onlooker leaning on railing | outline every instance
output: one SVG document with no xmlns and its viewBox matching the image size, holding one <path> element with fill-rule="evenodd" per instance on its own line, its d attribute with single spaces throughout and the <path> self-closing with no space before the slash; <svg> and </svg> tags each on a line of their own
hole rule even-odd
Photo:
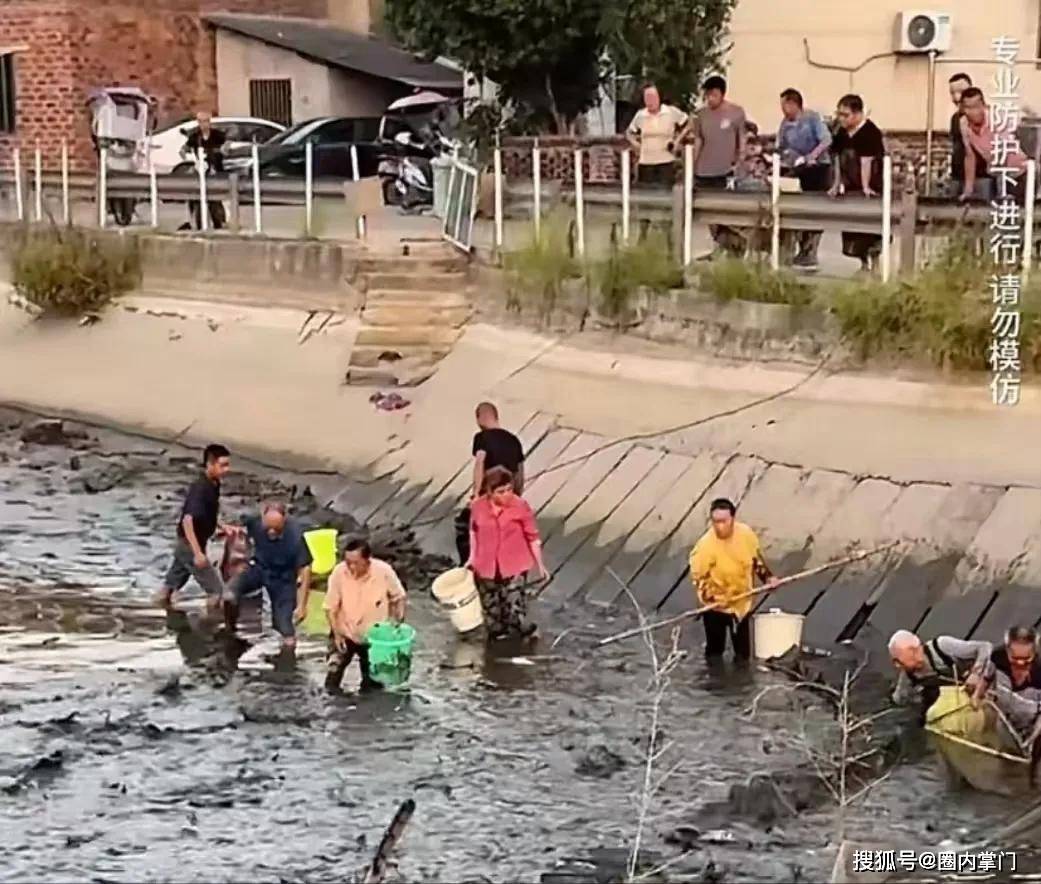
<svg viewBox="0 0 1041 884">
<path fill-rule="evenodd" d="M 643 91 L 644 106 L 635 115 L 627 131 L 628 141 L 638 153 L 637 175 L 639 183 L 669 187 L 673 185 L 675 176 L 676 156 L 675 149 L 685 131 L 688 121 L 688 115 L 677 107 L 662 103 L 659 91 L 654 84 L 647 84 Z"/>
<path fill-rule="evenodd" d="M 865 115 L 863 101 L 859 95 L 848 94 L 839 99 L 836 115 L 839 123 L 839 130 L 833 139 L 831 148 L 835 161 L 834 183 L 829 191 L 830 196 L 861 194 L 869 198 L 877 197 L 882 191 L 882 168 L 885 149 L 882 131 Z M 880 234 L 842 231 L 842 253 L 860 260 L 862 271 L 869 272 L 875 268 L 882 247 Z"/>
<path fill-rule="evenodd" d="M 801 92 L 789 87 L 780 94 L 782 119 L 777 132 L 776 149 L 779 153 L 784 174 L 798 179 L 803 192 L 826 192 L 831 185 L 832 179 L 830 147 L 832 142 L 832 135 L 816 111 L 805 109 Z M 795 267 L 809 271 L 818 269 L 817 254 L 822 231 L 799 231 L 785 236 L 787 240 L 795 239 L 798 250 L 792 262 Z"/>
</svg>

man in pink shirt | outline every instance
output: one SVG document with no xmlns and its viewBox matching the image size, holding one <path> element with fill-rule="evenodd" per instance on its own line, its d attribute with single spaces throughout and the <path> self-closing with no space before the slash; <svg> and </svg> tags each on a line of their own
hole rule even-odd
<svg viewBox="0 0 1041 884">
<path fill-rule="evenodd" d="M 372 679 L 369 672 L 367 632 L 375 624 L 384 620 L 403 621 L 406 613 L 406 593 L 397 575 L 389 564 L 373 557 L 367 541 L 357 539 L 347 542 L 343 562 L 339 563 L 329 576 L 327 593 L 324 606 L 330 627 L 330 636 L 325 687 L 330 691 L 339 692 L 345 671 L 357 655 L 362 678 L 361 687 L 362 691 L 380 688 L 379 683 Z"/>
<path fill-rule="evenodd" d="M 469 566 L 475 576 L 485 615 L 488 637 L 531 636 L 535 631 L 534 625 L 525 623 L 527 607 L 524 590 L 516 585 L 526 572 L 535 567 L 544 581 L 550 576 L 543 562 L 541 543 L 533 511 L 528 503 L 516 493 L 513 473 L 502 467 L 495 467 L 485 472 L 481 494 L 471 505 L 470 528 L 471 539 Z"/>
<path fill-rule="evenodd" d="M 988 199 L 997 199 L 1003 196 L 1017 197 L 1021 195 L 1026 158 L 1020 149 L 1014 132 L 995 133 L 990 124 L 988 108 L 982 90 L 976 87 L 969 87 L 962 92 L 960 102 L 961 113 L 960 130 L 965 154 L 963 187 L 960 199 L 964 201 L 976 196 L 976 181 L 989 179 L 993 183 L 1000 175 L 1008 183 L 1003 192 L 994 186 Z"/>
</svg>

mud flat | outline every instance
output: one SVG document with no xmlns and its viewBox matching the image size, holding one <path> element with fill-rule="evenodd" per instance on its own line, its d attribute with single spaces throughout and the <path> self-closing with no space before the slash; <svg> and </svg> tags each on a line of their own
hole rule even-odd
<svg viewBox="0 0 1041 884">
<path fill-rule="evenodd" d="M 376 545 L 402 567 L 421 639 L 410 692 L 330 698 L 320 690 L 322 643 L 305 640 L 295 669 L 224 660 L 196 604 L 166 619 L 146 604 L 161 574 L 180 492 L 195 468 L 195 451 L 69 424 L 57 428 L 5 411 L 0 416 L 0 821 L 0 867 L 6 880 L 341 880 L 367 861 L 398 802 L 411 795 L 419 807 L 397 855 L 397 880 L 584 881 L 616 877 L 632 839 L 646 742 L 647 664 L 639 643 L 592 654 L 592 638 L 622 621 L 601 609 L 541 610 L 546 660 L 518 658 L 526 649 L 458 643 L 425 594 L 425 580 L 439 563 L 420 553 L 406 533 L 383 528 Z M 835 855 L 835 814 L 814 784 L 783 779 L 805 760 L 788 740 L 804 714 L 784 703 L 751 717 L 741 714 L 773 676 L 762 672 L 707 673 L 695 655 L 678 669 L 664 705 L 663 733 L 674 742 L 661 772 L 676 766 L 657 797 L 645 837 L 648 864 L 671 861 L 671 881 L 825 881 Z M 1006 803 L 976 794 L 949 794 L 928 755 L 901 767 L 848 816 L 848 835 L 924 846 L 986 830 L 1012 815 Z M 308 491 L 334 479 L 271 472 L 240 460 L 225 501 L 232 514 L 273 493 L 291 498 L 300 516 L 355 528 L 351 514 L 330 512 Z M 795 814 L 764 816 L 750 774 L 787 783 L 803 798 Z M 577 471 L 572 478 L 592 485 L 592 473 Z"/>
</svg>

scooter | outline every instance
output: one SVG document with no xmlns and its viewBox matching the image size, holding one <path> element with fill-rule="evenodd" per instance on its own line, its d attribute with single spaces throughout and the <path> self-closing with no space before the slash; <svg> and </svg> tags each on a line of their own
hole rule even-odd
<svg viewBox="0 0 1041 884">
<path fill-rule="evenodd" d="M 382 156 L 377 171 L 382 181 L 385 205 L 397 205 L 407 210 L 433 205 L 433 172 L 431 158 L 417 154 L 420 150 L 436 156 L 454 149 L 454 144 L 438 132 L 434 134 L 432 144 L 422 144 L 408 131 L 397 133 L 394 139 L 395 144 L 399 146 L 400 153 Z M 415 151 L 410 155 L 404 151 Z"/>
</svg>

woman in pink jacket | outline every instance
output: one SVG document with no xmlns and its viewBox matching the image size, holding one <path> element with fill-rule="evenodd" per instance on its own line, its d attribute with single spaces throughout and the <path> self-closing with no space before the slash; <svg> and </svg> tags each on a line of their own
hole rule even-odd
<svg viewBox="0 0 1041 884">
<path fill-rule="evenodd" d="M 527 571 L 536 568 L 541 579 L 548 579 L 549 575 L 543 562 L 541 543 L 533 511 L 526 501 L 515 493 L 513 474 L 506 468 L 496 467 L 485 473 L 481 495 L 471 505 L 470 529 L 471 551 L 468 567 L 473 571 L 484 611 L 489 639 L 513 636 L 529 636 L 535 632 L 535 625 L 526 623 L 527 603 L 524 590 L 516 585 Z"/>
</svg>

